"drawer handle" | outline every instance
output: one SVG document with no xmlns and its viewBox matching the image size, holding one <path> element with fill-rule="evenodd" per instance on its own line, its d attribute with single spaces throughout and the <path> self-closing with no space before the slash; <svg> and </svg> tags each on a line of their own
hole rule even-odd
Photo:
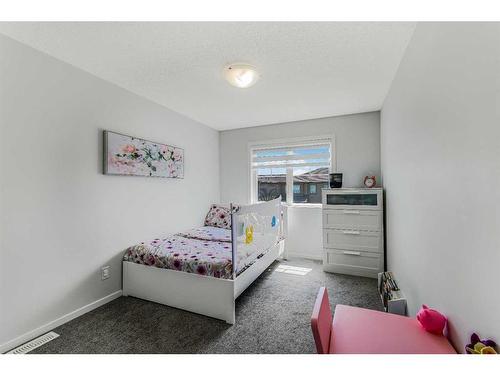
<svg viewBox="0 0 500 375">
<path fill-rule="evenodd" d="M 346 214 L 355 214 L 359 215 L 360 213 L 360 211 L 358 210 L 343 210 L 343 213 Z"/>
<path fill-rule="evenodd" d="M 350 251 L 343 251 L 343 253 L 347 255 L 351 255 L 360 256 L 361 254 L 360 252 Z"/>
<path fill-rule="evenodd" d="M 344 234 L 355 235 L 360 235 L 360 232 L 359 231 L 349 230 L 344 230 L 343 232 Z"/>
</svg>

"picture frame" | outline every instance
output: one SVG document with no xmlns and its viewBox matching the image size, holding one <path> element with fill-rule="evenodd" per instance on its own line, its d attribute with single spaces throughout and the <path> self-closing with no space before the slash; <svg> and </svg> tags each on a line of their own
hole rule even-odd
<svg viewBox="0 0 500 375">
<path fill-rule="evenodd" d="M 103 173 L 106 175 L 121 175 L 151 177 L 175 178 L 184 179 L 184 149 L 174 146 L 156 142 L 111 131 L 103 130 Z"/>
</svg>

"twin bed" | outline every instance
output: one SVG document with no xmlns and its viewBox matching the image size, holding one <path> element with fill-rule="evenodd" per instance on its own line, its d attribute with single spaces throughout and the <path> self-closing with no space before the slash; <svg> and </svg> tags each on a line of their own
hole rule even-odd
<svg viewBox="0 0 500 375">
<path fill-rule="evenodd" d="M 265 270 L 279 257 L 284 254 L 285 228 L 284 222 L 286 214 L 279 198 L 271 201 L 245 206 L 232 206 L 228 209 L 216 205 L 212 206 L 205 221 L 205 226 L 163 238 L 159 238 L 130 247 L 126 251 L 123 261 L 123 295 L 137 297 L 223 320 L 231 324 L 235 324 L 235 299 Z"/>
</svg>

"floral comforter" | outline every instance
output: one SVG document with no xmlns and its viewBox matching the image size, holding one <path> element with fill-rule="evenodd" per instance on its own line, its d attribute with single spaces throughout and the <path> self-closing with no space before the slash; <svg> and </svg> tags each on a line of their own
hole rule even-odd
<svg viewBox="0 0 500 375">
<path fill-rule="evenodd" d="M 198 274 L 200 275 L 226 279 L 232 279 L 232 255 L 230 230 L 206 226 L 183 233 L 179 233 L 162 239 L 159 238 L 130 247 L 125 251 L 124 260 L 146 265 Z M 248 254 L 243 254 L 237 258 L 237 265 L 242 265 L 241 270 L 247 263 Z"/>
<path fill-rule="evenodd" d="M 231 232 L 229 229 L 225 229 L 217 227 L 209 226 L 203 226 L 205 227 L 196 228 L 189 231 L 177 234 L 178 236 L 206 241 L 212 241 L 227 242 L 231 243 Z"/>
</svg>

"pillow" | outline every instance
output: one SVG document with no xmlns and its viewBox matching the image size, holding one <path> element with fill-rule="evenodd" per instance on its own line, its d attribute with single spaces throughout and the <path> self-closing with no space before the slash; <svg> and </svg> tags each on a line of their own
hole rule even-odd
<svg viewBox="0 0 500 375">
<path fill-rule="evenodd" d="M 230 209 L 226 207 L 214 204 L 210 208 L 210 209 L 206 216 L 204 225 L 226 229 L 231 229 L 231 220 Z"/>
</svg>

